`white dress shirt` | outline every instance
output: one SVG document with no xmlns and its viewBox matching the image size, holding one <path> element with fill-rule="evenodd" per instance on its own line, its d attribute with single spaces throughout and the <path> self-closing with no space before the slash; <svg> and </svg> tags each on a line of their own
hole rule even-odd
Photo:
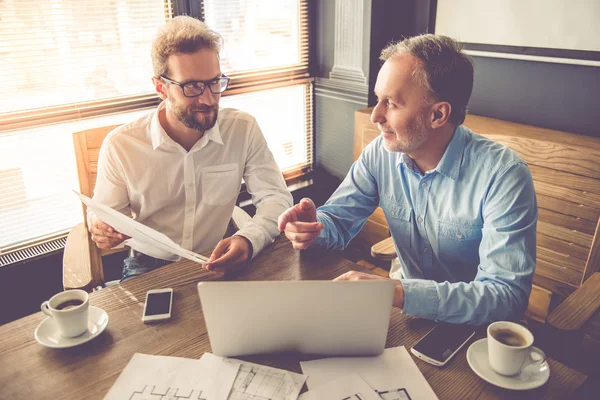
<svg viewBox="0 0 600 400">
<path fill-rule="evenodd" d="M 238 196 L 243 178 L 257 210 L 251 221 L 237 233 L 251 241 L 254 257 L 279 234 L 277 223 L 278 216 L 292 205 L 292 197 L 262 133 L 253 116 L 235 109 L 220 109 L 217 122 L 188 152 L 168 136 L 159 121 L 158 114 L 165 106 L 164 101 L 151 113 L 111 132 L 105 139 L 100 149 L 94 199 L 116 210 L 128 214 L 141 223 L 163 233 L 184 248 L 199 253 L 213 248 L 224 236 Z M 153 257 L 169 260 L 179 260 L 177 256 L 150 247 L 136 250 Z"/>
</svg>

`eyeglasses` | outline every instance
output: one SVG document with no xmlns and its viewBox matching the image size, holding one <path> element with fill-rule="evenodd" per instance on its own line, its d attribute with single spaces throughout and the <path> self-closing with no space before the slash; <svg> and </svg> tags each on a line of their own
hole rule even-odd
<svg viewBox="0 0 600 400">
<path fill-rule="evenodd" d="M 169 79 L 164 76 L 161 76 L 162 79 L 170 84 L 175 85 L 180 87 L 185 97 L 194 98 L 202 95 L 206 87 L 214 94 L 219 94 L 225 91 L 227 88 L 230 78 L 224 75 L 221 76 L 221 77 L 206 81 L 192 81 L 184 83 L 180 83 Z"/>
</svg>

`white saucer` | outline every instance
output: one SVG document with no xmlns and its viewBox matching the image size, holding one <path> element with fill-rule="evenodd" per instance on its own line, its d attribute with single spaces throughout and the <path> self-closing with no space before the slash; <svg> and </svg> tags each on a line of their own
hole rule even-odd
<svg viewBox="0 0 600 400">
<path fill-rule="evenodd" d="M 43 320 L 36 329 L 34 335 L 36 340 L 41 344 L 47 347 L 54 348 L 67 348 L 79 345 L 90 341 L 104 331 L 108 324 L 109 319 L 107 313 L 101 308 L 90 306 L 89 313 L 88 330 L 79 336 L 72 338 L 67 338 L 61 336 L 57 325 L 53 319 L 49 317 Z"/>
<path fill-rule="evenodd" d="M 519 390 L 528 390 L 540 387 L 546 383 L 549 378 L 550 372 L 549 366 L 546 361 L 540 365 L 525 366 L 520 374 L 510 377 L 501 375 L 497 373 L 490 367 L 488 359 L 488 354 L 487 337 L 473 343 L 468 349 L 466 354 L 468 363 L 472 370 L 482 379 L 492 384 L 506 389 Z"/>
</svg>

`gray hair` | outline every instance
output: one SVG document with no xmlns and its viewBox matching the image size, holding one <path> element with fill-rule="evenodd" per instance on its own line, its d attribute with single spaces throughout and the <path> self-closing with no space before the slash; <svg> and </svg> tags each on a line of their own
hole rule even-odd
<svg viewBox="0 0 600 400">
<path fill-rule="evenodd" d="M 386 61 L 390 58 L 402 54 L 408 54 L 420 60 L 413 73 L 416 82 L 427 91 L 429 96 L 438 101 L 445 101 L 451 104 L 452 110 L 449 118 L 450 122 L 457 126 L 463 123 L 467 112 L 467 106 L 472 92 L 474 79 L 474 69 L 471 57 L 462 51 L 463 47 L 460 43 L 449 37 L 440 35 L 424 34 L 390 44 L 383 49 L 380 56 L 381 61 Z"/>
</svg>

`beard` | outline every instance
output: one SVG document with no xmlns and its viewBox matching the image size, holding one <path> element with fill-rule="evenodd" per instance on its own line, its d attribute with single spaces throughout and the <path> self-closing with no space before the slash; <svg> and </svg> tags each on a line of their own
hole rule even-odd
<svg viewBox="0 0 600 400">
<path fill-rule="evenodd" d="M 216 123 L 218 115 L 218 105 L 212 106 L 208 106 L 199 104 L 187 107 L 177 104 L 170 100 L 169 99 L 168 104 L 171 111 L 178 121 L 179 121 L 188 128 L 196 130 L 200 132 L 204 132 L 212 128 Z"/>
<path fill-rule="evenodd" d="M 409 153 L 413 152 L 421 146 L 429 137 L 425 124 L 427 111 L 425 108 L 409 121 L 404 132 L 404 135 L 398 136 L 396 132 L 391 132 L 395 136 L 391 140 L 384 137 L 384 145 L 387 150 L 391 152 L 396 152 Z M 384 132 L 390 132 L 390 130 L 380 126 L 380 130 Z"/>
</svg>

